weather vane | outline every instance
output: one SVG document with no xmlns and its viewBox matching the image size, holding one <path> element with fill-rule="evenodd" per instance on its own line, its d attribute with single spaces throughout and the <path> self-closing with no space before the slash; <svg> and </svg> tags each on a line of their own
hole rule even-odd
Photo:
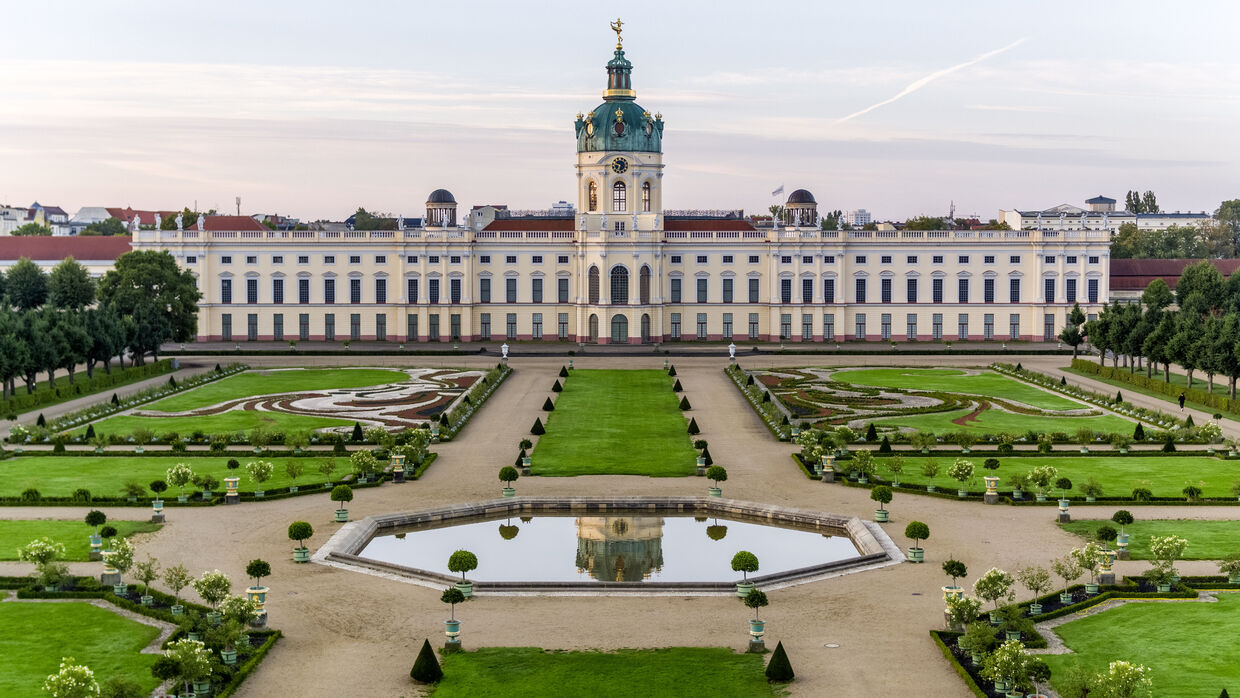
<svg viewBox="0 0 1240 698">
<path fill-rule="evenodd" d="M 614 23 L 610 23 L 610 27 L 617 35 L 617 49 L 622 49 L 622 26 L 623 24 L 620 18 L 618 18 Z"/>
</svg>

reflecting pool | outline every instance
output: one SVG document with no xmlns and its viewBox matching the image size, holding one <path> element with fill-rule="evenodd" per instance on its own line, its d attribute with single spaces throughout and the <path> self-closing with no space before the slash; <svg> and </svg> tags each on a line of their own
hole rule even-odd
<svg viewBox="0 0 1240 698">
<path fill-rule="evenodd" d="M 438 528 L 420 528 L 374 537 L 358 555 L 374 560 L 450 575 L 446 562 L 453 551 L 464 548 L 478 555 L 479 567 L 467 575 L 470 580 L 484 582 L 731 582 L 741 577 L 729 565 L 734 554 L 745 549 L 757 555 L 762 566 L 757 576 L 859 557 L 858 549 L 843 531 L 836 535 L 743 521 L 687 516 L 553 516 L 549 515 L 462 523 Z"/>
</svg>

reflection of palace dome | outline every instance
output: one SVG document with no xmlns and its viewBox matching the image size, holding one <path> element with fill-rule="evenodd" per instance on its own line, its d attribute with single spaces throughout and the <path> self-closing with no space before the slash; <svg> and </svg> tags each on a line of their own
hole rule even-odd
<svg viewBox="0 0 1240 698">
<path fill-rule="evenodd" d="M 648 578 L 652 572 L 661 569 L 663 563 L 661 546 L 663 518 L 658 517 L 578 517 L 578 542 L 576 565 L 579 571 L 585 571 L 593 578 L 601 582 L 619 581 L 636 582 Z"/>
</svg>

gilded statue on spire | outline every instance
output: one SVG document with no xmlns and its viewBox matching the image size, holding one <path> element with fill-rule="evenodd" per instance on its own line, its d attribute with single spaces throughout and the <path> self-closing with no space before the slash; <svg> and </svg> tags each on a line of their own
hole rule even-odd
<svg viewBox="0 0 1240 698">
<path fill-rule="evenodd" d="M 617 50 L 622 49 L 622 22 L 619 17 L 614 23 L 610 23 L 610 28 L 617 34 Z"/>
</svg>

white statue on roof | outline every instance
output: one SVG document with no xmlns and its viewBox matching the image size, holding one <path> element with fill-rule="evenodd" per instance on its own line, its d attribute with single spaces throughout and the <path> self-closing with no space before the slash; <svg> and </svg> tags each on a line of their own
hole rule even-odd
<svg viewBox="0 0 1240 698">
<path fill-rule="evenodd" d="M 135 231 L 139 230 L 141 222 L 140 219 L 140 214 L 135 214 L 131 221 L 131 230 Z"/>
<path fill-rule="evenodd" d="M 205 214 L 199 213 L 197 220 L 197 225 L 199 230 L 205 230 Z"/>
<path fill-rule="evenodd" d="M 1043 228 L 1043 214 L 1039 211 L 1036 218 L 1036 226 L 1039 230 Z"/>
<path fill-rule="evenodd" d="M 183 229 L 183 213 L 178 213 L 175 219 L 176 227 L 177 230 L 180 231 Z"/>
<path fill-rule="evenodd" d="M 156 230 L 161 229 L 162 225 L 162 219 L 158 212 L 154 212 L 154 226 Z"/>
<path fill-rule="evenodd" d="M 1082 229 L 1085 229 L 1087 226 L 1087 214 L 1083 211 L 1080 217 L 1080 224 Z"/>
</svg>

